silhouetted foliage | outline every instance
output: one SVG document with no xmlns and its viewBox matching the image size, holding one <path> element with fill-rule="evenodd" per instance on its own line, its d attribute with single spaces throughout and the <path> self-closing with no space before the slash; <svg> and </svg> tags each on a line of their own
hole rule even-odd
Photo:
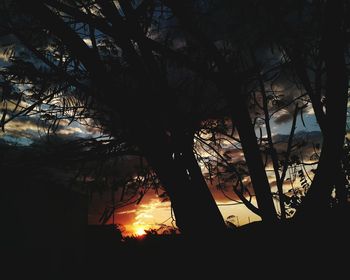
<svg viewBox="0 0 350 280">
<path fill-rule="evenodd" d="M 349 193 L 349 140 L 344 146 L 348 100 L 348 63 L 349 3 L 345 1 L 246 1 L 189 1 L 181 0 L 127 1 L 79 0 L 75 1 L 55 0 L 30 1 L 10 0 L 1 2 L 0 12 L 1 55 L 0 59 L 1 129 L 5 134 L 11 122 L 30 120 L 40 126 L 50 145 L 31 146 L 38 154 L 31 159 L 38 164 L 67 170 L 70 176 L 70 188 L 86 193 L 91 200 L 96 193 L 111 192 L 111 199 L 99 220 L 103 226 L 113 220 L 115 211 L 129 204 L 139 204 L 149 190 L 154 189 L 162 201 L 170 201 L 181 233 L 195 236 L 203 227 L 207 236 L 223 235 L 227 226 L 236 229 L 237 225 L 229 219 L 225 223 L 207 186 L 213 186 L 235 204 L 242 204 L 270 225 L 294 216 L 311 221 L 339 206 L 347 206 Z M 98 137 L 52 144 L 61 130 L 73 125 L 94 131 Z M 302 132 L 301 127 L 307 128 L 309 115 L 315 115 L 320 134 Z M 131 172 L 123 175 L 119 163 L 139 161 Z M 158 230 L 150 230 L 147 235 L 157 235 Z M 120 191 L 120 201 L 116 200 L 116 191 Z"/>
</svg>

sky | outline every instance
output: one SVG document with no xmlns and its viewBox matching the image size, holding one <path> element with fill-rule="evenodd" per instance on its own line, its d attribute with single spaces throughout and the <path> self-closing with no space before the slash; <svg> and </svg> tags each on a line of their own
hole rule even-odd
<svg viewBox="0 0 350 280">
<path fill-rule="evenodd" d="M 151 189 L 146 194 L 139 204 L 133 204 L 117 209 L 114 216 L 114 222 L 120 224 L 124 235 L 142 235 L 146 229 L 159 229 L 162 225 L 173 226 L 177 224 L 172 220 L 171 210 L 171 206 L 169 201 L 162 202 L 162 200 L 155 191 Z M 45 130 L 45 124 L 41 123 L 35 116 L 31 117 L 24 117 L 16 119 L 8 123 L 5 128 L 5 132 L 0 132 L 0 139 L 4 140 L 11 145 L 29 145 L 46 136 L 44 132 Z M 226 198 L 215 186 L 215 181 L 212 185 L 209 181 L 208 186 L 214 197 L 222 214 L 224 220 L 228 220 L 236 225 L 243 225 L 251 222 L 260 220 L 260 218 L 249 210 L 242 204 L 238 204 Z M 63 122 L 56 132 L 57 136 L 66 139 L 88 138 L 99 136 L 99 134 L 96 130 L 92 130 L 74 121 L 69 125 Z M 308 136 L 313 141 L 319 139 L 320 135 L 318 126 L 315 120 L 312 110 L 308 110 L 304 115 L 305 126 L 298 115 L 296 130 L 296 134 L 303 137 Z M 95 194 L 89 204 L 89 213 L 88 219 L 90 224 L 98 224 L 98 221 L 105 208 L 110 203 L 111 193 L 107 192 L 101 195 Z M 283 135 L 288 135 L 291 125 L 291 120 L 289 118 L 282 124 L 272 121 L 272 132 L 274 136 Z M 272 191 L 276 191 L 276 187 L 274 183 L 274 175 L 271 171 L 267 173 L 272 187 Z M 228 190 L 227 194 L 236 199 L 237 199 L 228 185 Z M 285 185 L 285 192 L 290 188 L 288 181 Z M 298 186 L 299 183 L 297 179 L 294 186 Z M 201 166 L 204 174 L 206 172 L 203 166 Z M 237 153 L 242 158 L 242 152 Z M 112 218 L 107 222 L 112 224 Z M 254 198 L 252 204 L 256 204 Z M 276 209 L 278 209 L 278 205 L 276 201 Z M 310 166 L 309 169 L 314 168 L 314 166 Z M 116 197 L 121 194 L 117 192 Z"/>
<path fill-rule="evenodd" d="M 124 235 L 142 235 L 146 229 L 158 229 L 164 224 L 168 226 L 175 226 L 176 224 L 172 218 L 170 201 L 163 202 L 156 192 L 150 189 L 138 205 L 132 204 L 120 208 L 115 212 L 114 219 L 115 223 L 120 224 Z M 36 142 L 40 139 L 45 139 L 46 133 L 47 125 L 35 116 L 26 116 L 15 119 L 7 124 L 4 132 L 0 132 L 0 138 L 10 145 L 28 146 Z M 224 220 L 228 220 L 236 225 L 243 225 L 250 222 L 260 220 L 260 218 L 249 210 L 242 204 L 238 204 L 226 198 L 215 186 L 215 181 L 212 185 L 208 181 L 208 186 L 214 197 L 222 214 Z M 96 137 L 102 135 L 98 130 L 94 130 L 75 121 L 68 125 L 68 121 L 63 121 L 56 131 L 56 136 L 66 139 L 72 139 Z M 307 109 L 303 115 L 304 123 L 303 123 L 299 114 L 297 119 L 296 134 L 299 137 L 307 137 L 312 141 L 320 140 L 320 132 L 313 113 L 312 109 Z M 110 193 L 107 192 L 101 195 L 94 195 L 92 199 L 89 203 L 89 214 L 88 219 L 90 224 L 98 224 L 98 221 L 105 208 L 110 202 Z M 291 114 L 287 110 L 280 112 L 272 122 L 272 134 L 276 137 L 289 134 L 291 126 L 291 118 L 281 116 L 281 114 Z M 276 191 L 273 172 L 267 172 L 272 187 L 272 191 Z M 233 193 L 228 185 L 228 194 L 233 198 L 237 199 Z M 290 183 L 286 182 L 284 191 L 288 191 Z M 241 159 L 243 154 L 239 151 L 238 156 L 237 161 Z M 297 179 L 294 186 L 298 186 L 299 183 Z M 203 166 L 201 166 L 204 174 L 206 172 Z M 310 165 L 309 170 L 316 167 Z M 111 218 L 108 223 L 113 223 Z M 263 126 L 263 134 L 266 133 Z M 254 198 L 252 204 L 256 204 Z M 278 209 L 278 205 L 276 201 L 276 209 Z"/>
<path fill-rule="evenodd" d="M 172 225 L 171 205 L 169 201 L 161 202 L 161 199 L 155 191 L 149 190 L 140 203 L 128 205 L 117 210 L 114 217 L 115 222 L 122 225 L 124 235 L 130 235 L 143 233 L 147 229 L 160 227 L 161 224 Z M 36 115 L 31 116 L 19 117 L 13 120 L 6 125 L 4 131 L 0 131 L 0 139 L 4 141 L 9 145 L 28 146 L 41 140 L 46 138 L 48 125 Z M 213 195 L 216 201 L 224 219 L 228 219 L 237 225 L 242 225 L 259 219 L 260 218 L 241 204 L 233 205 L 234 203 L 226 198 L 213 184 L 208 183 L 209 188 Z M 72 139 L 97 137 L 102 134 L 97 130 L 93 130 L 75 121 L 69 124 L 68 120 L 62 120 L 54 135 L 63 139 Z M 312 140 L 320 140 L 319 126 L 316 122 L 314 114 L 310 106 L 305 111 L 303 116 L 304 124 L 299 114 L 297 119 L 296 130 L 296 134 L 300 136 L 310 136 Z M 290 134 L 291 124 L 291 113 L 289 107 L 277 113 L 272 121 L 272 133 L 274 137 L 286 135 Z M 94 195 L 89 205 L 89 223 L 96 224 L 104 209 L 110 200 L 110 194 L 107 192 L 101 195 Z M 273 172 L 267 172 L 273 191 L 276 191 Z M 8 57 L 0 53 L 0 68 L 7 63 Z M 298 92 L 290 92 L 286 96 L 293 97 Z M 8 110 L 14 109 L 14 104 L 8 104 Z M 286 183 L 285 190 L 289 189 L 289 183 Z M 0 104 L 0 109 L 3 113 L 3 104 Z M 22 103 L 19 105 L 28 106 L 28 104 Z M 263 134 L 267 134 L 263 126 Z M 235 198 L 232 192 L 228 193 Z M 205 169 L 201 166 L 204 174 Z M 257 136 L 260 132 L 256 130 Z M 91 44 L 87 40 L 86 44 Z"/>
<path fill-rule="evenodd" d="M 122 225 L 121 229 L 122 229 L 124 235 L 137 235 L 141 230 L 158 229 L 164 224 L 168 226 L 176 226 L 176 222 L 172 221 L 171 206 L 169 201 L 163 202 L 159 197 L 154 190 L 150 190 L 138 205 L 128 205 L 117 210 L 115 214 L 115 222 Z M 230 221 L 237 225 L 241 225 L 261 219 L 258 216 L 251 212 L 242 204 L 234 205 L 234 202 L 230 201 L 223 196 L 220 191 L 216 190 L 213 185 L 208 185 L 211 191 L 225 220 L 229 217 Z M 106 204 L 110 199 L 109 193 L 102 196 L 95 196 L 92 201 L 89 213 L 89 222 L 92 224 L 98 224 L 98 220 L 102 213 Z M 112 223 L 112 217 L 109 222 Z"/>
<path fill-rule="evenodd" d="M 123 235 L 136 235 L 143 232 L 148 229 L 156 229 L 161 227 L 161 223 L 172 227 L 172 219 L 170 202 L 161 202 L 161 198 L 159 198 L 155 191 L 151 190 L 144 197 L 139 205 L 128 205 L 117 210 L 114 218 L 116 223 L 122 224 Z M 228 220 L 236 225 L 243 225 L 251 222 L 260 220 L 260 217 L 253 213 L 242 204 L 238 204 L 226 198 L 215 186 L 215 182 L 211 183 L 207 182 L 210 190 L 215 199 L 224 220 Z M 305 112 L 304 118 L 305 128 L 299 116 L 297 120 L 296 133 L 300 137 L 309 137 L 313 141 L 319 139 L 320 135 L 319 128 L 315 120 L 312 110 Z M 110 194 L 105 194 L 105 196 L 94 196 L 89 215 L 89 221 L 93 224 L 98 223 L 98 219 L 103 212 L 106 201 L 110 201 Z M 291 121 L 287 120 L 283 125 L 277 124 L 272 125 L 273 135 L 288 135 L 290 131 Z M 267 172 L 272 187 L 272 191 L 277 191 L 276 187 L 274 183 L 275 179 L 272 171 Z M 226 194 L 235 199 L 238 199 L 230 189 L 229 185 Z M 283 189 L 287 192 L 290 188 L 290 183 L 286 182 Z M 294 183 L 294 188 L 301 185 L 297 179 Z M 243 154 L 239 151 L 240 158 L 235 159 L 238 161 L 243 158 Z M 276 209 L 279 209 L 278 202 L 275 201 Z M 201 166 L 203 174 L 207 171 Z M 315 168 L 315 166 L 309 166 L 308 169 Z M 254 197 L 252 201 L 256 206 Z M 249 184 L 247 178 L 245 183 Z M 305 161 L 309 161 L 306 157 Z"/>
</svg>

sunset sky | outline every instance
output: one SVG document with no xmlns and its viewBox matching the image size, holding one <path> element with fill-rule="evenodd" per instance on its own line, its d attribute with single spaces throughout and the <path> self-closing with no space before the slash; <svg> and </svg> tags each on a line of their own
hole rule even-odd
<svg viewBox="0 0 350 280">
<path fill-rule="evenodd" d="M 115 214 L 115 223 L 121 224 L 125 235 L 141 234 L 143 231 L 151 228 L 156 229 L 160 227 L 160 224 L 172 225 L 170 202 L 161 202 L 154 190 L 150 189 L 138 205 L 132 204 L 118 209 Z M 33 117 L 23 117 L 10 122 L 6 127 L 5 133 L 1 131 L 1 138 L 10 144 L 23 145 L 29 145 L 45 135 L 45 126 L 37 119 Z M 215 184 L 209 184 L 210 189 L 219 207 L 224 219 L 230 218 L 229 220 L 237 225 L 242 225 L 254 221 L 259 220 L 259 217 L 246 208 L 243 204 L 238 204 L 227 199 L 215 186 Z M 57 131 L 57 136 L 65 139 L 86 138 L 99 136 L 99 132 L 74 122 L 68 126 L 64 121 L 61 126 Z M 89 223 L 93 224 L 97 224 L 98 220 L 106 206 L 110 203 L 110 193 L 106 192 L 104 195 L 94 195 L 89 205 Z M 300 135 L 306 135 L 310 132 L 319 132 L 318 126 L 315 122 L 314 116 L 311 109 L 304 116 L 305 128 L 298 116 L 296 133 Z M 273 135 L 285 135 L 289 133 L 291 123 L 288 118 L 282 125 L 272 125 Z M 268 172 L 273 192 L 276 188 L 274 182 L 274 176 L 272 172 Z M 231 190 L 229 185 L 227 188 L 227 194 L 235 199 L 237 199 Z M 285 183 L 285 190 L 289 189 L 289 183 Z M 239 159 L 243 158 L 240 150 L 238 154 Z M 275 118 L 281 118 L 282 113 Z M 294 184 L 298 185 L 298 179 Z M 250 184 L 247 180 L 245 183 Z M 289 114 L 286 110 L 285 114 Z M 193 204 L 195 208 L 195 200 Z"/>
<path fill-rule="evenodd" d="M 146 230 L 152 228 L 159 228 L 161 224 L 172 225 L 171 212 L 170 202 L 161 202 L 154 190 L 149 190 L 142 200 L 138 205 L 132 204 L 118 209 L 115 214 L 115 222 L 123 226 L 124 235 L 141 234 Z M 31 115 L 17 118 L 7 124 L 4 132 L 0 132 L 0 139 L 11 145 L 22 145 L 27 146 L 46 136 L 47 125 L 35 115 Z M 209 187 L 219 207 L 224 219 L 228 218 L 237 225 L 242 225 L 259 219 L 259 217 L 246 208 L 243 204 L 238 204 L 229 200 L 213 185 L 209 184 Z M 62 120 L 56 132 L 56 136 L 65 139 L 72 139 L 97 137 L 101 135 L 100 131 L 75 121 L 68 125 L 68 120 Z M 310 105 L 303 113 L 304 125 L 299 114 L 297 119 L 296 134 L 300 137 L 312 137 L 311 141 L 316 141 L 320 140 L 319 127 L 315 120 L 313 111 Z M 277 137 L 289 134 L 291 126 L 291 108 L 288 107 L 275 114 L 271 124 L 273 137 Z M 110 194 L 106 193 L 102 195 L 95 195 L 89 205 L 89 223 L 96 224 L 104 209 L 110 200 Z M 268 172 L 269 179 L 272 186 L 273 192 L 276 189 L 273 172 Z M 232 152 L 237 154 L 237 161 L 243 159 L 241 151 L 232 150 Z M 236 199 L 229 185 L 227 194 Z M 0 57 L 0 65 L 6 63 L 6 57 Z M 14 109 L 15 104 L 8 103 L 8 110 Z M 289 99 L 298 93 L 289 91 Z M 290 188 L 288 181 L 285 184 L 285 192 Z M 19 105 L 25 107 L 29 105 L 22 101 Z M 299 183 L 297 179 L 295 183 L 296 188 Z M 203 167 L 201 171 L 206 172 Z M 193 204 L 195 208 L 195 200 Z M 262 126 L 264 134 L 264 127 Z M 276 202 L 277 210 L 278 206 Z"/>
<path fill-rule="evenodd" d="M 325 263 L 330 270 L 341 272 L 341 264 L 350 232 L 348 222 L 350 209 L 350 1 L 289 0 L 285 1 L 227 0 L 209 1 L 169 0 L 42 0 L 36 1 L 0 0 L 0 125 L 1 215 L 0 247 L 9 261 L 14 263 L 12 271 L 50 275 L 100 276 L 139 275 L 143 278 L 180 273 L 182 278 L 192 272 L 235 274 L 240 271 L 244 273 L 281 270 L 281 277 L 295 274 L 295 263 L 308 266 L 308 260 Z"/>
</svg>

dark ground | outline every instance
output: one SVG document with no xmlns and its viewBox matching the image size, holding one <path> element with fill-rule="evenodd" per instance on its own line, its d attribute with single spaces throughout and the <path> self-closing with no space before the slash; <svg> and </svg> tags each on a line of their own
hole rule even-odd
<svg viewBox="0 0 350 280">
<path fill-rule="evenodd" d="M 186 238 L 181 235 L 150 235 L 140 239 L 132 238 L 120 242 L 118 233 L 112 235 L 110 230 L 103 229 L 99 232 L 90 228 L 86 237 L 86 246 L 78 248 L 73 246 L 67 246 L 47 248 L 29 246 L 8 248 L 4 251 L 6 260 L 3 264 L 9 262 L 11 266 L 6 265 L 13 275 L 19 274 L 43 276 L 47 279 L 68 279 L 72 277 L 76 279 L 94 278 L 96 279 L 128 277 L 132 279 L 141 277 L 146 279 L 159 278 L 200 279 L 213 274 L 217 280 L 223 277 L 234 278 L 239 275 L 244 275 L 250 278 L 256 275 L 263 277 L 267 276 L 281 279 L 290 277 L 303 279 L 307 274 L 311 277 L 329 275 L 334 279 L 338 279 L 339 274 L 344 276 L 340 279 L 348 279 L 349 253 L 349 228 L 334 220 L 331 225 L 305 225 L 265 226 L 261 223 L 254 223 L 230 233 L 225 237 L 207 237 L 199 232 L 197 238 Z"/>
<path fill-rule="evenodd" d="M 1 253 L 0 270 L 1 279 L 99 279 L 112 278 L 151 279 L 156 278 L 169 279 L 219 279 L 225 277 L 235 279 L 241 275 L 249 279 L 256 275 L 260 278 L 303 279 L 309 275 L 312 279 L 329 276 L 333 279 L 349 279 L 349 244 L 350 230 L 349 223 L 350 211 L 346 209 L 333 209 L 326 214 L 320 215 L 312 222 L 280 224 L 272 226 L 257 222 L 239 228 L 235 231 L 228 232 L 226 236 L 207 236 L 205 228 L 198 230 L 198 234 L 191 238 L 181 235 L 150 235 L 140 239 L 121 240 L 120 233 L 108 227 L 97 227 L 87 226 L 87 206 L 85 198 L 58 185 L 27 176 L 22 172 L 8 177 L 16 179 L 2 186 L 16 186 L 11 188 L 1 188 L 0 205 L 0 249 Z M 31 182 L 42 182 L 34 186 Z"/>
</svg>

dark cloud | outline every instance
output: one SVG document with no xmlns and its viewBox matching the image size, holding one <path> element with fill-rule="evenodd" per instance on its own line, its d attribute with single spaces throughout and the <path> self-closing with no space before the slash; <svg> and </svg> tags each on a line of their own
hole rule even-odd
<svg viewBox="0 0 350 280">
<path fill-rule="evenodd" d="M 278 115 L 277 113 L 276 116 L 274 120 L 275 124 L 280 125 L 288 122 L 292 120 L 294 111 L 293 113 L 289 110 L 281 110 Z"/>
<path fill-rule="evenodd" d="M 310 160 L 310 157 L 315 153 L 315 149 L 322 144 L 322 133 L 319 131 L 299 131 L 294 135 L 293 142 L 294 149 L 292 151 L 292 155 L 298 156 L 302 155 L 305 161 Z M 274 141 L 277 152 L 282 153 L 287 150 L 287 146 L 289 135 L 282 135 L 278 134 L 273 137 L 273 141 Z"/>
</svg>

